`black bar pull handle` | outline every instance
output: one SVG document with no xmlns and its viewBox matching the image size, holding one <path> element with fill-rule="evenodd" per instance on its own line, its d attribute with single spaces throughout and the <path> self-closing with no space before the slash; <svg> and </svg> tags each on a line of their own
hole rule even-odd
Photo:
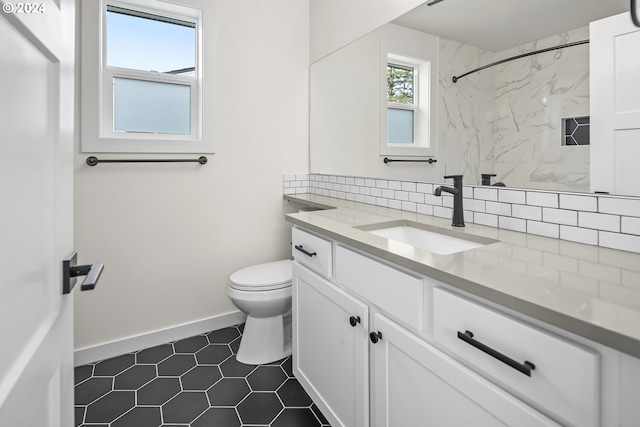
<svg viewBox="0 0 640 427">
<path fill-rule="evenodd" d="M 506 364 L 524 374 L 530 377 L 531 375 L 531 371 L 535 369 L 535 365 L 527 360 L 522 363 L 516 361 L 488 346 L 478 341 L 473 338 L 474 334 L 470 331 L 466 330 L 464 333 L 459 331 L 457 333 L 457 337 L 476 348 L 484 352 Z"/>
<path fill-rule="evenodd" d="M 82 291 L 90 290 L 94 289 L 104 268 L 104 264 L 99 264 L 77 265 L 77 252 L 74 251 L 67 255 L 63 260 L 63 276 L 62 280 L 63 288 L 63 294 L 67 294 L 71 292 L 76 283 L 78 276 L 86 276 L 81 286 Z"/>
<path fill-rule="evenodd" d="M 317 253 L 315 252 L 310 252 L 304 249 L 302 245 L 294 245 L 295 249 L 296 249 L 301 252 L 310 257 L 317 255 Z"/>
</svg>

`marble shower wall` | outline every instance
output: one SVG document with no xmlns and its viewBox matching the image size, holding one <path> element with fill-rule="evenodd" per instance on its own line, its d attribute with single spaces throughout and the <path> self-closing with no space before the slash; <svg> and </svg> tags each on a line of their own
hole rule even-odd
<svg viewBox="0 0 640 427">
<path fill-rule="evenodd" d="M 589 116 L 589 45 L 577 46 L 518 59 L 462 78 L 454 85 L 450 77 L 489 63 L 530 51 L 589 38 L 588 27 L 578 29 L 500 52 L 491 52 L 450 40 L 441 39 L 440 46 L 440 156 L 445 161 L 447 173 L 463 173 L 467 184 L 480 184 L 480 173 L 497 173 L 496 179 L 504 182 L 508 187 L 589 192 L 589 146 L 562 146 L 562 118 Z"/>
<path fill-rule="evenodd" d="M 485 72 L 475 73 L 454 84 L 452 77 L 494 61 L 494 53 L 449 39 L 440 38 L 439 79 L 439 160 L 445 164 L 444 175 L 453 174 L 463 174 L 465 184 L 477 185 L 481 183 L 480 173 L 493 173 L 494 119 L 494 72 L 490 69 Z"/>
</svg>

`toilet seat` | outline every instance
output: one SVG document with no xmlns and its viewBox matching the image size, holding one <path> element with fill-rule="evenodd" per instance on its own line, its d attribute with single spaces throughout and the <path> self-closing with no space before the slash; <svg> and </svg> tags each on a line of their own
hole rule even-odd
<svg viewBox="0 0 640 427">
<path fill-rule="evenodd" d="M 258 292 L 274 290 L 286 288 L 291 286 L 292 274 L 292 266 L 290 260 L 282 260 L 280 261 L 272 262 L 250 266 L 234 272 L 230 277 L 230 287 L 237 290 L 245 291 Z"/>
</svg>

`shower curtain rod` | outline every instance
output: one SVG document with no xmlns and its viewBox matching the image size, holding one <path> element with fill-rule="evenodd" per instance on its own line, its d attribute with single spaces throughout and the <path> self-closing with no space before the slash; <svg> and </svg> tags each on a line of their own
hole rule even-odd
<svg viewBox="0 0 640 427">
<path fill-rule="evenodd" d="M 470 71 L 459 76 L 453 76 L 452 79 L 453 83 L 456 83 L 459 79 L 468 75 L 503 63 L 537 54 L 560 49 L 589 43 L 589 40 L 583 40 L 579 41 L 538 50 L 522 54 L 508 58 L 488 64 Z"/>
</svg>

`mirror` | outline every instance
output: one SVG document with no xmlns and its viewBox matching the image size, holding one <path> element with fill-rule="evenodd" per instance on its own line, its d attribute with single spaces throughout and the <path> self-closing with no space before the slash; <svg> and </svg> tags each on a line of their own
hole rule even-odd
<svg viewBox="0 0 640 427">
<path fill-rule="evenodd" d="M 535 0 L 486 0 L 482 2 L 466 2 L 462 10 L 459 0 L 444 0 L 432 6 L 423 5 L 312 64 L 310 75 L 310 171 L 315 173 L 435 182 L 440 182 L 445 174 L 463 174 L 465 184 L 480 184 L 483 173 L 497 174 L 492 182 L 501 181 L 508 187 L 566 191 L 589 192 L 589 145 L 567 145 L 564 132 L 585 132 L 583 117 L 589 117 L 589 45 L 585 44 L 530 56 L 501 64 L 466 76 L 454 84 L 452 78 L 479 67 L 526 52 L 588 39 L 590 21 L 628 11 L 628 0 Z M 384 163 L 379 148 L 380 135 L 385 131 L 380 126 L 381 61 L 386 60 L 385 50 L 402 55 L 400 39 L 438 36 L 437 72 L 431 74 L 437 81 L 435 100 L 437 163 Z"/>
</svg>

